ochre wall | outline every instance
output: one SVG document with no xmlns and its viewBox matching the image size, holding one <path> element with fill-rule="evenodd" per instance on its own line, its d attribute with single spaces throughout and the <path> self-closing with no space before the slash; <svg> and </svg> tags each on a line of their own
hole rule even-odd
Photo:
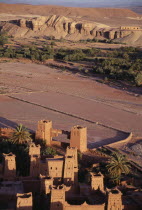
<svg viewBox="0 0 142 210">
<path fill-rule="evenodd" d="M 77 210 L 75 209 L 80 210 L 105 210 L 105 205 L 104 204 L 100 205 L 89 205 L 85 203 L 81 205 L 71 205 L 66 202 L 64 204 L 64 208 L 62 209 L 67 210 Z"/>
<path fill-rule="evenodd" d="M 127 138 L 113 143 L 105 145 L 107 146 L 114 147 L 122 143 L 124 144 L 127 143 L 132 139 L 133 135 L 132 133 L 129 133 Z"/>
<path fill-rule="evenodd" d="M 120 29 L 123 30 L 142 30 L 140 27 L 136 27 L 135 25 L 135 27 L 127 26 L 121 26 Z"/>
</svg>

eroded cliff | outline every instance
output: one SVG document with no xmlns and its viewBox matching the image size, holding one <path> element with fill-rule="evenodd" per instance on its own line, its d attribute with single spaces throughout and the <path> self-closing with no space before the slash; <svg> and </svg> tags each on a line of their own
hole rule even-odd
<svg viewBox="0 0 142 210">
<path fill-rule="evenodd" d="M 116 39 L 118 40 L 131 35 L 132 34 L 139 32 L 140 36 L 142 34 L 142 30 L 140 28 L 136 28 L 136 30 L 134 27 L 123 29 L 120 27 L 118 28 L 110 27 L 107 25 L 91 21 L 75 21 L 71 18 L 68 18 L 64 16 L 51 15 L 49 16 L 42 16 L 29 18 L 25 18 L 7 21 L 1 21 L 0 24 L 1 31 L 5 31 L 10 35 L 16 38 L 22 38 L 39 37 L 52 36 L 56 38 L 57 39 L 66 38 L 64 39 L 75 40 L 86 39 L 90 38 L 91 39 L 95 38 L 104 39 Z"/>
</svg>

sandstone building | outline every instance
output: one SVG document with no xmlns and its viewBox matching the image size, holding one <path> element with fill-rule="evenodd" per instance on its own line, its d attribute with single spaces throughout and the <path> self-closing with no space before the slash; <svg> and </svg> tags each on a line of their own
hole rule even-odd
<svg viewBox="0 0 142 210">
<path fill-rule="evenodd" d="M 142 194 L 140 191 L 128 192 L 128 197 L 122 194 L 120 188 L 107 189 L 104 179 L 104 175 L 100 173 L 90 172 L 89 171 L 90 179 L 81 183 L 78 178 L 78 149 L 82 152 L 87 151 L 87 128 L 79 126 L 75 126 L 71 128 L 70 137 L 70 146 L 67 147 L 65 155 L 58 155 L 50 157 L 44 156 L 41 155 L 41 146 L 34 143 L 29 143 L 29 152 L 30 170 L 28 176 L 19 176 L 16 170 L 16 157 L 13 153 L 3 154 L 3 161 L 0 165 L 0 209 L 13 210 L 29 210 L 40 209 L 40 205 L 44 205 L 44 209 L 51 210 L 86 210 L 84 209 L 93 210 L 140 210 L 142 205 L 141 198 L 142 200 Z M 39 140 L 45 140 L 47 145 L 52 145 L 54 140 L 52 138 L 63 132 L 62 130 L 52 129 L 52 121 L 39 121 L 36 133 L 36 138 Z M 39 200 L 39 206 L 35 203 Z M 94 164 L 94 168 L 96 166 L 98 164 Z"/>
<path fill-rule="evenodd" d="M 52 136 L 53 137 L 59 136 L 57 135 L 62 133 L 62 131 L 61 130 L 53 129 L 52 126 L 52 121 L 44 120 L 42 120 L 38 122 L 38 127 L 36 133 L 36 139 L 39 139 L 45 141 L 47 145 L 51 145 L 52 140 Z"/>
<path fill-rule="evenodd" d="M 5 162 L 3 164 L 4 170 L 1 176 L 2 179 L 8 181 L 3 182 L 3 188 L 0 187 L 0 194 L 4 197 L 7 191 L 6 197 L 11 204 L 10 197 L 15 204 L 16 202 L 16 210 L 32 210 L 33 204 L 33 196 L 37 193 L 47 195 L 51 195 L 51 199 L 50 210 L 64 210 L 77 209 L 81 210 L 86 208 L 90 209 L 96 209 L 105 210 L 106 206 L 110 210 L 117 206 L 119 210 L 122 210 L 122 205 L 121 194 L 116 192 L 116 190 L 107 193 L 104 189 L 104 178 L 102 174 L 91 174 L 91 181 L 90 185 L 86 184 L 84 186 L 84 191 L 88 188 L 88 194 L 81 194 L 81 184 L 78 183 L 78 167 L 77 152 L 77 148 L 71 147 L 67 147 L 65 156 L 55 156 L 52 158 L 47 158 L 43 161 L 40 154 L 40 146 L 33 143 L 29 144 L 30 168 L 30 173 L 28 177 L 20 177 L 16 176 L 16 170 L 15 155 L 11 154 L 3 154 Z M 74 200 L 75 204 L 70 203 L 71 200 Z M 98 196 L 98 192 L 100 192 L 99 199 L 97 201 Z M 104 198 L 107 199 L 108 196 L 108 205 Z M 87 199 L 89 203 L 83 202 Z M 84 203 L 79 206 L 80 201 Z M 12 178 L 14 180 L 9 182 Z M 88 200 L 88 196 L 91 198 Z M 96 201 L 93 201 L 95 197 Z M 8 185 L 9 188 L 7 188 L 7 183 Z M 10 210 L 9 208 L 6 210 Z"/>
<path fill-rule="evenodd" d="M 52 121 L 46 120 L 42 120 L 38 122 L 38 126 L 36 132 L 36 138 L 37 140 L 41 140 L 45 141 L 48 146 L 52 145 L 56 143 L 57 142 L 53 141 L 53 137 L 57 137 L 58 135 L 63 133 L 63 131 L 62 130 L 54 129 L 52 127 Z M 76 147 L 80 152 L 84 152 L 87 151 L 87 129 L 88 128 L 79 126 L 75 126 L 71 128 L 70 137 L 70 147 Z"/>
<path fill-rule="evenodd" d="M 16 175 L 16 164 L 15 155 L 11 153 L 7 154 L 3 154 L 3 164 L 2 175 L 4 178 L 5 179 L 11 180 L 15 179 Z"/>
<path fill-rule="evenodd" d="M 78 126 L 74 126 L 73 128 L 72 126 L 71 132 L 70 145 L 71 147 L 75 147 L 78 148 L 79 151 L 84 152 L 87 150 L 87 128 L 85 127 Z"/>
<path fill-rule="evenodd" d="M 17 210 L 32 210 L 33 203 L 32 200 L 32 193 L 25 193 L 23 194 L 17 194 Z"/>
<path fill-rule="evenodd" d="M 141 28 L 139 27 L 126 26 L 121 26 L 120 29 L 123 30 L 141 30 Z"/>
</svg>

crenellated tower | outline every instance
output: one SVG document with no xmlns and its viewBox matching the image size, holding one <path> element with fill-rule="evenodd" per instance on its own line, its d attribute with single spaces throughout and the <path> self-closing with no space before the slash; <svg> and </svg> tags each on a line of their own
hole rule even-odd
<svg viewBox="0 0 142 210">
<path fill-rule="evenodd" d="M 85 152 L 87 149 L 87 129 L 88 128 L 79 126 L 75 126 L 71 128 L 71 132 L 70 143 L 70 147 L 75 147 L 81 152 Z"/>
<path fill-rule="evenodd" d="M 37 145 L 37 146 L 33 143 L 31 144 L 30 144 L 29 148 L 30 164 L 30 176 L 33 177 L 39 177 L 40 173 L 40 145 Z"/>
<path fill-rule="evenodd" d="M 12 180 L 12 179 L 16 178 L 16 156 L 13 154 L 12 153 L 6 154 L 3 153 L 3 173 L 4 179 Z"/>
<path fill-rule="evenodd" d="M 108 197 L 108 201 L 107 210 L 122 210 L 123 209 L 122 206 L 123 208 L 122 203 L 122 194 L 118 189 L 114 189 L 110 191 L 109 190 Z"/>
</svg>

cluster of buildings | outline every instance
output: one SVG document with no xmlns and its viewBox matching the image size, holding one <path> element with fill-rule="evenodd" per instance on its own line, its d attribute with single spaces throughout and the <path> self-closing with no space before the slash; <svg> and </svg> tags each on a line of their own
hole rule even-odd
<svg viewBox="0 0 142 210">
<path fill-rule="evenodd" d="M 127 196 L 122 195 L 121 188 L 106 189 L 104 182 L 104 176 L 100 173 L 89 172 L 89 180 L 83 183 L 79 182 L 78 177 L 79 168 L 78 167 L 78 149 L 82 152 L 87 151 L 87 132 L 86 128 L 78 126 L 74 126 L 69 134 L 70 141 L 69 145 L 66 149 L 66 152 L 64 156 L 43 157 L 41 154 L 41 146 L 34 143 L 29 143 L 29 149 L 30 171 L 28 176 L 19 176 L 16 167 L 16 157 L 13 153 L 3 154 L 3 160 L 1 165 L 0 163 L 0 209 L 11 210 L 32 210 L 36 209 L 43 210 L 41 209 L 52 210 L 85 210 L 86 208 L 89 210 L 124 210 L 122 209 L 131 210 L 138 210 L 142 208 L 141 198 L 142 200 L 142 193 L 136 191 L 128 192 Z M 39 121 L 36 133 L 36 139 L 44 140 L 46 144 L 51 146 L 55 144 L 54 140 L 51 139 L 57 136 L 63 132 L 61 130 L 53 129 L 51 121 Z M 2 130 L 3 135 L 7 135 L 3 133 L 9 130 Z"/>
<path fill-rule="evenodd" d="M 56 129 L 54 129 L 52 125 L 52 121 L 48 120 L 40 120 L 42 121 L 38 121 L 38 124 L 37 129 L 35 135 L 35 139 L 39 141 L 43 141 L 45 142 L 47 146 L 52 146 L 54 145 L 61 146 L 65 144 L 66 146 L 75 147 L 81 152 L 83 152 L 87 151 L 87 127 L 76 126 L 72 127 L 70 132 L 62 130 Z M 3 137 L 10 138 L 12 134 L 14 131 L 14 129 L 10 128 L 0 128 L 0 135 Z M 55 140 L 59 135 L 64 135 L 65 138 L 69 140 L 65 143 L 61 141 Z"/>
<path fill-rule="evenodd" d="M 96 174 L 90 173 L 91 180 L 89 184 L 81 183 L 78 182 L 78 167 L 77 152 L 77 148 L 73 147 L 67 147 L 65 156 L 55 156 L 51 158 L 46 158 L 43 160 L 40 154 L 40 146 L 33 143 L 31 143 L 29 147 L 30 167 L 30 172 L 29 176 L 23 177 L 17 176 L 16 169 L 16 159 L 15 155 L 11 153 L 7 154 L 3 154 L 3 161 L 0 167 L 0 206 L 2 206 L 2 209 L 13 210 L 32 210 L 34 197 L 38 196 L 44 196 L 45 200 L 50 198 L 50 202 L 48 204 L 46 209 L 55 210 L 60 210 L 67 209 L 65 210 L 76 209 L 83 209 L 87 208 L 92 210 L 93 209 L 102 210 L 107 209 L 112 210 L 110 209 L 121 210 L 122 206 L 121 192 L 117 189 L 109 190 L 105 191 L 104 184 L 104 176 L 100 173 Z"/>
<path fill-rule="evenodd" d="M 61 144 L 51 138 L 56 137 L 60 134 L 64 133 L 64 131 L 63 130 L 53 129 L 52 125 L 52 121 L 44 120 L 42 120 L 38 122 L 38 126 L 36 132 L 36 138 L 37 140 L 41 140 L 46 142 L 46 145 L 51 146 L 57 144 Z M 72 127 L 70 132 L 66 133 L 69 139 L 69 143 L 70 147 L 76 147 L 80 152 L 84 152 L 87 151 L 87 127 L 82 127 L 77 125 L 77 126 Z M 58 145 L 60 146 L 62 145 Z"/>
</svg>

